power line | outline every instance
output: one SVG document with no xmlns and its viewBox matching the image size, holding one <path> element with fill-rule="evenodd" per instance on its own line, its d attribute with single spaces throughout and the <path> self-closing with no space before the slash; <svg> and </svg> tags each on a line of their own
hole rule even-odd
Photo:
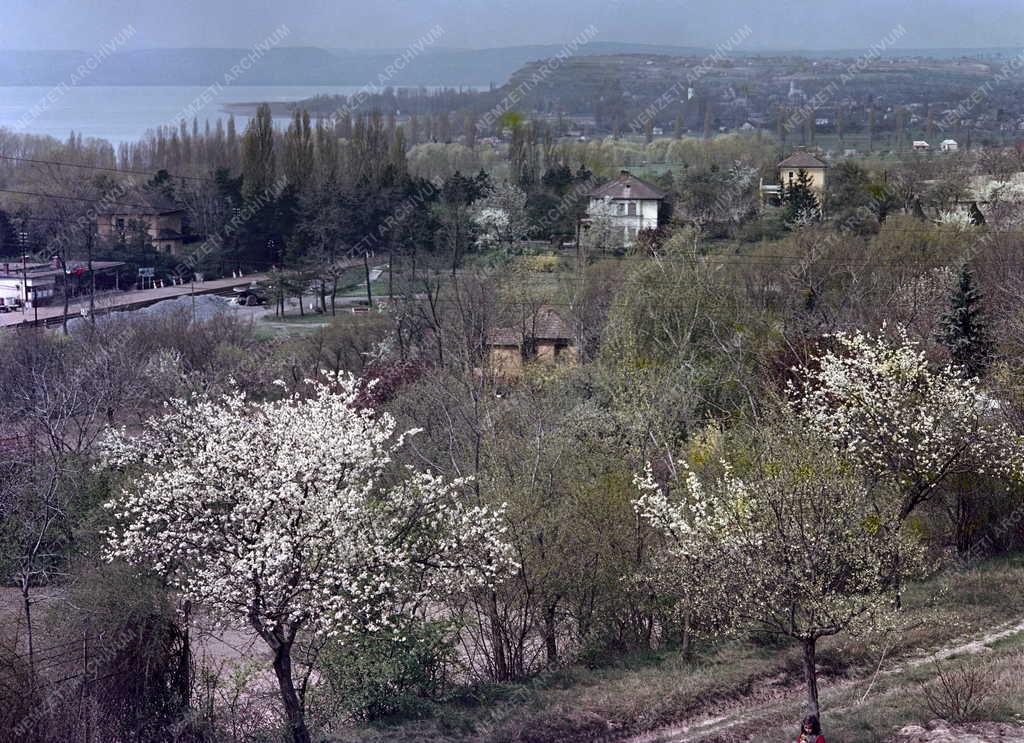
<svg viewBox="0 0 1024 743">
<path fill-rule="evenodd" d="M 45 165 L 51 165 L 63 167 L 69 167 L 124 174 L 146 176 L 152 178 L 158 177 L 159 173 L 107 167 L 28 158 L 4 155 L 0 155 L 0 159 L 11 161 Z M 162 171 L 172 178 L 190 180 L 212 183 L 217 183 L 215 179 L 204 177 L 172 174 Z"/>
<path fill-rule="evenodd" d="M 102 199 L 97 199 L 86 197 L 68 196 L 70 195 L 33 192 L 0 188 L 0 192 L 25 196 L 91 203 L 102 204 L 109 206 L 115 206 L 137 208 L 151 210 L 155 208 L 150 204 L 123 202 L 115 202 Z"/>
</svg>

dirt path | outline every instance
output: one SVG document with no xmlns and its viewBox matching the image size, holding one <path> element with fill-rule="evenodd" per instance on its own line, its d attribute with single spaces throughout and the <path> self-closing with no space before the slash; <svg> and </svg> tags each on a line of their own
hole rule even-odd
<svg viewBox="0 0 1024 743">
<path fill-rule="evenodd" d="M 777 678 L 760 681 L 752 693 L 745 697 L 713 708 L 705 715 L 668 727 L 626 739 L 626 743 L 690 743 L 715 740 L 717 736 L 731 731 L 730 740 L 743 740 L 743 728 L 755 723 L 759 729 L 797 718 L 803 713 L 804 691 L 802 684 L 793 684 Z M 902 664 L 883 671 L 879 676 L 892 676 L 931 662 L 945 660 L 954 656 L 975 654 L 987 651 L 993 643 L 1024 632 L 1024 620 L 999 625 L 980 636 L 955 642 L 934 652 L 918 657 L 906 659 Z M 820 700 L 823 705 L 862 684 L 872 684 L 871 678 L 861 677 L 821 685 Z M 837 707 L 832 712 L 841 712 L 847 708 Z"/>
</svg>

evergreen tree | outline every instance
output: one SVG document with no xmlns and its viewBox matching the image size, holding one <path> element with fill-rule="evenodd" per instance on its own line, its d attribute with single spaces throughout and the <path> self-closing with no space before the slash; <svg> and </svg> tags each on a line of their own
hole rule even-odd
<svg viewBox="0 0 1024 743">
<path fill-rule="evenodd" d="M 972 224 L 976 226 L 981 226 L 986 224 L 986 220 L 976 201 L 972 201 L 969 212 Z"/>
<path fill-rule="evenodd" d="M 993 343 L 989 337 L 982 307 L 983 297 L 975 285 L 973 275 L 965 264 L 960 270 L 956 287 L 950 296 L 950 309 L 942 316 L 939 334 L 939 339 L 950 352 L 953 362 L 961 367 L 967 378 L 981 378 L 991 363 L 993 352 Z"/>
<path fill-rule="evenodd" d="M 17 233 L 11 220 L 5 211 L 0 210 L 0 256 L 9 257 L 13 257 L 18 254 L 20 247 L 18 240 Z"/>
<path fill-rule="evenodd" d="M 820 217 L 820 205 L 817 197 L 814 192 L 810 175 L 803 169 L 799 169 L 797 178 L 788 184 L 784 184 L 783 193 L 783 202 L 785 206 L 785 221 L 790 224 L 811 221 Z"/>
</svg>

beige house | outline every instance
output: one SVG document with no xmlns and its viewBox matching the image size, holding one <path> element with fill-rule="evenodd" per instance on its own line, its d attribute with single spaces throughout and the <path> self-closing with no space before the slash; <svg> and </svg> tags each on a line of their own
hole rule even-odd
<svg viewBox="0 0 1024 743">
<path fill-rule="evenodd" d="M 800 171 L 805 171 L 810 180 L 811 188 L 820 193 L 824 192 L 826 184 L 826 178 L 827 164 L 805 151 L 798 150 L 778 164 L 779 183 L 787 188 L 797 181 Z"/>
<path fill-rule="evenodd" d="M 161 194 L 141 191 L 122 197 L 119 201 L 106 207 L 97 218 L 97 232 L 101 238 L 116 240 L 127 240 L 138 231 L 145 232 L 158 252 L 179 255 L 184 241 L 183 226 L 185 211 Z"/>
<path fill-rule="evenodd" d="M 524 318 L 520 325 L 495 328 L 487 336 L 488 367 L 496 376 L 513 377 L 521 373 L 525 364 L 535 361 L 546 363 L 574 363 L 578 360 L 575 336 L 570 325 L 550 306 L 542 306 L 533 313 Z"/>
</svg>

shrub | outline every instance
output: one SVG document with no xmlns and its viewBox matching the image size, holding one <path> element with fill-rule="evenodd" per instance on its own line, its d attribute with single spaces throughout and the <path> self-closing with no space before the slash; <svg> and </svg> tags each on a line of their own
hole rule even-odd
<svg viewBox="0 0 1024 743">
<path fill-rule="evenodd" d="M 550 254 L 538 254 L 540 255 L 524 256 L 521 259 L 521 265 L 528 271 L 538 273 L 552 273 L 558 271 L 561 266 L 561 260 L 559 256 Z"/>
<path fill-rule="evenodd" d="M 420 718 L 430 716 L 431 702 L 441 697 L 449 688 L 455 660 L 454 634 L 448 622 L 416 621 L 406 626 L 399 638 L 374 636 L 333 643 L 320 656 L 320 670 L 323 682 L 318 690 L 318 701 L 325 710 L 334 709 L 342 711 L 344 717 L 364 721 L 375 721 L 387 718 Z"/>
<path fill-rule="evenodd" d="M 968 666 L 961 661 L 955 668 L 945 668 L 936 660 L 936 679 L 929 683 L 921 683 L 922 704 L 935 717 L 954 722 L 965 722 L 980 719 L 981 713 L 994 694 L 995 684 L 991 670 L 984 666 Z"/>
</svg>

